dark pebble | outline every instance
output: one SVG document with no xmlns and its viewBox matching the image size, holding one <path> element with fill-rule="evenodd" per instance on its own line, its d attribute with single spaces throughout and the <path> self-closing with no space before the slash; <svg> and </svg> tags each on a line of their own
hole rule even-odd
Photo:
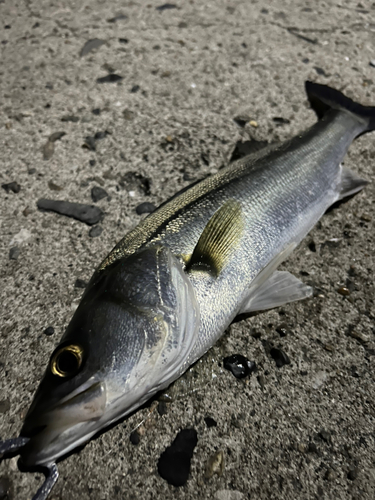
<svg viewBox="0 0 375 500">
<path fill-rule="evenodd" d="M 160 416 L 162 416 L 166 414 L 168 410 L 168 406 L 166 402 L 164 401 L 159 401 L 158 405 L 157 410 Z"/>
<path fill-rule="evenodd" d="M 243 378 L 247 376 L 256 371 L 256 366 L 255 362 L 249 360 L 245 357 L 239 354 L 234 354 L 234 355 L 227 357 L 223 359 L 223 364 L 224 368 L 232 372 L 233 375 L 237 378 Z"/>
<path fill-rule="evenodd" d="M 185 429 L 180 431 L 173 442 L 161 455 L 158 462 L 158 471 L 160 476 L 173 486 L 182 486 L 187 482 L 190 471 L 190 464 L 194 449 L 197 443 L 197 432 L 193 429 Z"/>
<path fill-rule="evenodd" d="M 12 247 L 9 252 L 9 259 L 13 260 L 17 260 L 20 254 L 20 248 L 16 246 L 14 247 Z"/>
<path fill-rule="evenodd" d="M 330 443 L 331 441 L 331 434 L 327 431 L 323 429 L 322 429 L 319 434 L 319 437 L 327 443 Z"/>
<path fill-rule="evenodd" d="M 48 140 L 44 145 L 42 148 L 43 158 L 46 162 L 47 161 L 52 158 L 52 157 L 54 153 L 54 143 Z"/>
<path fill-rule="evenodd" d="M 75 282 L 74 287 L 77 288 L 85 289 L 87 285 L 87 282 L 83 280 L 78 278 Z"/>
<path fill-rule="evenodd" d="M 316 252 L 316 245 L 314 241 L 311 241 L 308 246 L 309 250 L 313 252 Z"/>
<path fill-rule="evenodd" d="M 95 237 L 99 237 L 102 233 L 103 229 L 100 225 L 95 225 L 97 226 L 92 227 L 89 232 L 89 237 L 93 238 Z"/>
<path fill-rule="evenodd" d="M 156 10 L 161 12 L 161 11 L 173 9 L 177 8 L 177 5 L 168 3 L 161 5 L 157 7 L 156 6 Z"/>
<path fill-rule="evenodd" d="M 108 197 L 108 193 L 102 188 L 97 186 L 94 186 L 91 191 L 91 196 L 93 201 L 96 202 L 97 202 L 104 198 Z"/>
<path fill-rule="evenodd" d="M 271 348 L 270 353 L 271 357 L 275 360 L 276 364 L 276 365 L 279 369 L 285 365 L 290 364 L 290 360 L 286 353 L 281 349 L 277 348 Z"/>
<path fill-rule="evenodd" d="M 99 108 L 94 108 L 93 110 L 92 108 L 92 113 L 97 116 L 101 114 L 101 109 Z"/>
<path fill-rule="evenodd" d="M 51 326 L 47 327 L 43 332 L 46 336 L 50 336 L 54 334 L 55 331 L 53 327 Z"/>
<path fill-rule="evenodd" d="M 316 444 L 312 442 L 310 442 L 308 446 L 307 451 L 310 453 L 318 453 L 318 449 Z"/>
<path fill-rule="evenodd" d="M 1 401 L 0 402 L 0 414 L 8 412 L 10 408 L 10 404 L 9 400 L 3 400 Z"/>
<path fill-rule="evenodd" d="M 286 324 L 283 323 L 276 327 L 276 332 L 279 333 L 280 337 L 285 337 L 288 333 L 288 328 Z"/>
<path fill-rule="evenodd" d="M 319 67 L 314 67 L 314 68 L 318 75 L 325 76 L 327 77 L 328 76 L 324 70 L 325 69 L 323 69 Z"/>
<path fill-rule="evenodd" d="M 95 133 L 94 138 L 96 140 L 100 140 L 104 139 L 108 134 L 109 136 L 109 132 L 107 131 L 99 131 Z"/>
<path fill-rule="evenodd" d="M 207 153 L 201 153 L 201 158 L 204 163 L 208 166 L 209 164 L 209 154 Z"/>
<path fill-rule="evenodd" d="M 130 41 L 126 38 L 119 38 L 119 42 L 122 43 L 126 44 Z"/>
<path fill-rule="evenodd" d="M 131 89 L 130 91 L 131 93 L 135 93 L 139 91 L 140 90 L 140 86 L 139 85 L 134 85 Z"/>
<path fill-rule="evenodd" d="M 62 123 L 63 122 L 70 122 L 77 123 L 79 121 L 79 117 L 72 115 L 66 115 L 61 118 Z"/>
<path fill-rule="evenodd" d="M 95 151 L 96 149 L 96 144 L 95 137 L 93 136 L 86 136 L 84 142 L 82 146 L 83 147 L 90 150 L 91 151 Z"/>
<path fill-rule="evenodd" d="M 208 428 L 215 427 L 217 426 L 217 422 L 211 417 L 205 417 L 204 420 Z"/>
<path fill-rule="evenodd" d="M 151 184 L 150 180 L 137 172 L 129 172 L 122 176 L 119 183 L 121 187 L 125 188 L 128 190 L 132 190 L 137 189 L 141 191 L 146 195 L 150 195 L 150 184 Z"/>
<path fill-rule="evenodd" d="M 92 51 L 100 47 L 106 43 L 104 40 L 99 39 L 95 38 L 96 39 L 91 39 L 86 42 L 82 48 L 79 55 L 82 57 L 86 55 Z"/>
<path fill-rule="evenodd" d="M 105 76 L 106 77 L 97 78 L 96 82 L 100 84 L 107 83 L 113 83 L 121 81 L 123 78 L 123 77 L 114 73 L 112 73 Z"/>
<path fill-rule="evenodd" d="M 308 64 L 310 62 L 309 58 L 305 58 L 303 59 L 302 60 L 302 61 L 304 64 Z"/>
<path fill-rule="evenodd" d="M 120 20 L 125 20 L 129 17 L 127 15 L 120 13 L 122 14 L 117 14 L 117 15 L 111 18 L 107 19 L 107 22 L 111 23 L 115 23 Z"/>
<path fill-rule="evenodd" d="M 6 183 L 2 184 L 2 188 L 8 193 L 11 191 L 14 193 L 19 193 L 21 187 L 16 181 L 12 181 L 14 182 Z"/>
<path fill-rule="evenodd" d="M 250 154 L 252 154 L 262 149 L 269 144 L 267 141 L 262 141 L 252 140 L 250 141 L 238 141 L 230 159 L 230 162 L 240 159 Z"/>
<path fill-rule="evenodd" d="M 90 166 L 94 166 L 96 164 L 96 160 L 95 159 L 91 159 L 90 161 L 89 159 L 89 164 Z"/>
<path fill-rule="evenodd" d="M 48 186 L 51 190 L 56 191 L 61 191 L 63 188 L 60 186 L 56 184 L 51 180 L 48 182 Z"/>
<path fill-rule="evenodd" d="M 286 124 L 290 124 L 290 120 L 282 117 L 273 117 L 272 119 L 276 125 L 277 126 L 281 126 Z"/>
<path fill-rule="evenodd" d="M 61 201 L 45 199 L 41 199 L 36 203 L 39 210 L 55 212 L 75 219 L 90 225 L 94 225 L 101 221 L 104 215 L 103 211 L 99 207 L 84 204 L 65 201 Z"/>
<path fill-rule="evenodd" d="M 251 118 L 247 115 L 239 115 L 233 118 L 233 119 L 241 128 L 245 127 L 246 123 L 248 123 L 249 122 Z"/>
<path fill-rule="evenodd" d="M 157 208 L 152 203 L 148 202 L 144 202 L 140 204 L 135 209 L 137 214 L 140 215 L 147 213 L 151 213 Z"/>
<path fill-rule="evenodd" d="M 10 494 L 11 482 L 8 477 L 2 476 L 4 477 L 0 477 L 0 500 L 3 500 L 10 499 Z"/>
<path fill-rule="evenodd" d="M 350 468 L 350 470 L 348 472 L 347 477 L 352 481 L 354 481 L 358 476 L 359 472 L 359 468 L 357 467 L 352 467 L 354 468 Z"/>
<path fill-rule="evenodd" d="M 131 432 L 130 437 L 129 436 L 130 442 L 134 445 L 138 445 L 140 441 L 140 436 L 137 430 L 133 430 L 135 431 Z"/>
<path fill-rule="evenodd" d="M 59 140 L 64 136 L 66 135 L 66 132 L 62 131 L 58 131 L 58 132 L 53 133 L 49 136 L 48 141 L 52 143 L 53 143 Z"/>
</svg>

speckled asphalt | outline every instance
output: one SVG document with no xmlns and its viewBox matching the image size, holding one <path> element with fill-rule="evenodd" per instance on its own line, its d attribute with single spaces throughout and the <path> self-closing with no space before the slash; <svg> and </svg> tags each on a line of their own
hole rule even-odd
<svg viewBox="0 0 375 500">
<path fill-rule="evenodd" d="M 285 140 L 316 121 L 303 91 L 307 79 L 337 87 L 359 102 L 375 105 L 375 4 L 370 1 L 258 1 L 254 0 L 178 1 L 175 8 L 157 9 L 163 2 L 141 1 L 102 1 L 0 0 L 0 184 L 18 182 L 20 191 L 0 189 L 0 309 L 0 439 L 16 436 L 47 362 L 83 292 L 75 284 L 77 279 L 86 280 L 115 243 L 141 220 L 135 209 L 142 201 L 158 205 L 181 188 L 227 164 L 237 140 Z M 224 336 L 177 386 L 176 395 L 162 416 L 153 406 L 141 410 L 59 463 L 60 478 L 51 496 L 54 500 L 155 499 L 206 499 L 227 500 L 256 499 L 371 499 L 375 497 L 374 369 L 374 288 L 375 190 L 373 181 L 362 193 L 327 214 L 283 266 L 317 288 L 316 298 L 279 308 L 231 326 Z M 198 439 L 187 484 L 179 488 L 171 486 L 157 474 L 157 459 L 183 428 L 196 428 Z M 36 204 L 40 197 L 91 204 L 91 188 L 102 187 L 110 195 L 95 203 L 106 213 L 96 237 L 90 237 L 88 225 L 60 215 L 39 211 Z M 10 499 L 28 500 L 42 482 L 42 475 L 18 472 L 16 457 L 0 464 L 0 487 L 8 487 Z M 374 181 L 375 133 L 362 136 L 352 146 L 344 163 L 364 177 Z M 222 368 L 222 358 L 237 352 L 257 363 L 258 372 L 241 381 Z M 207 460 L 220 450 L 225 462 L 222 473 L 205 478 Z M 266 351 L 271 344 L 286 351 L 292 363 L 279 368 Z M 242 129 L 232 119 L 245 114 L 252 121 Z M 139 425 L 140 443 L 133 445 L 128 436 Z M 122 80 L 99 84 L 96 79 L 118 74 Z M 93 39 L 101 40 L 84 49 L 96 48 L 82 55 L 84 44 Z M 47 139 L 56 132 L 66 133 L 53 143 Z M 204 417 L 211 417 L 218 425 L 208 427 Z M 106 131 L 93 143 L 85 139 Z M 52 325 L 53 335 L 42 333 Z M 337 292 L 348 287 L 349 296 Z"/>
</svg>

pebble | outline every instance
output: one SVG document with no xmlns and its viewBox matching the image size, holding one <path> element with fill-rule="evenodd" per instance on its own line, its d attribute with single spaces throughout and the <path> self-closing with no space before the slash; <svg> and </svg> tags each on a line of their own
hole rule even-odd
<svg viewBox="0 0 375 500">
<path fill-rule="evenodd" d="M 106 43 L 105 41 L 97 38 L 95 38 L 87 41 L 82 48 L 80 52 L 80 57 L 83 57 L 92 51 L 98 48 L 99 48 Z"/>
<path fill-rule="evenodd" d="M 130 441 L 133 445 L 138 445 L 140 441 L 140 435 L 137 430 L 134 430 L 130 435 L 129 437 Z"/>
<path fill-rule="evenodd" d="M 319 67 L 314 67 L 314 68 L 318 75 L 324 76 L 327 77 L 329 76 L 324 70 L 323 68 Z"/>
<path fill-rule="evenodd" d="M 285 365 L 290 364 L 290 360 L 287 354 L 281 349 L 273 347 L 272 349 L 271 347 L 270 353 L 271 357 L 275 360 L 276 364 L 276 365 L 279 369 Z"/>
<path fill-rule="evenodd" d="M 330 443 L 331 441 L 331 434 L 327 431 L 323 429 L 319 432 L 318 436 L 327 443 Z"/>
<path fill-rule="evenodd" d="M 54 334 L 55 331 L 53 327 L 51 326 L 47 327 L 43 332 L 46 336 L 50 336 Z"/>
<path fill-rule="evenodd" d="M 139 91 L 140 90 L 140 86 L 139 85 L 134 85 L 131 89 L 130 91 L 131 93 L 135 93 Z"/>
<path fill-rule="evenodd" d="M 221 476 L 224 470 L 225 464 L 224 454 L 222 450 L 219 450 L 209 458 L 205 466 L 205 471 L 204 475 L 205 479 L 210 479 L 215 474 L 219 476 Z"/>
<path fill-rule="evenodd" d="M 101 221 L 104 215 L 103 211 L 98 207 L 92 205 L 63 201 L 44 199 L 38 199 L 37 206 L 39 210 L 55 212 L 75 219 L 90 225 L 94 225 Z"/>
<path fill-rule="evenodd" d="M 79 122 L 79 117 L 72 115 L 64 115 L 61 119 L 62 122 L 70 122 L 75 123 Z"/>
<path fill-rule="evenodd" d="M 16 194 L 20 192 L 21 186 L 15 181 L 8 183 L 1 184 L 3 185 L 1 186 L 8 194 L 10 191 Z"/>
<path fill-rule="evenodd" d="M 375 59 L 374 59 L 370 61 L 369 64 L 371 66 L 375 68 Z"/>
<path fill-rule="evenodd" d="M 11 481 L 6 476 L 2 476 L 1 478 L 0 476 L 0 500 L 3 500 L 10 499 L 10 495 Z"/>
<path fill-rule="evenodd" d="M 239 354 L 235 354 L 230 356 L 223 359 L 223 364 L 224 368 L 232 372 L 235 377 L 240 379 L 245 377 L 256 371 L 256 363 Z"/>
<path fill-rule="evenodd" d="M 123 115 L 126 120 L 130 120 L 134 119 L 135 113 L 132 111 L 128 109 L 126 109 L 123 111 Z"/>
<path fill-rule="evenodd" d="M 46 162 L 47 161 L 52 158 L 52 157 L 54 153 L 54 143 L 49 141 L 47 141 L 42 148 L 43 158 Z"/>
<path fill-rule="evenodd" d="M 96 146 L 95 137 L 93 136 L 86 136 L 83 143 L 82 147 L 89 149 L 90 151 L 94 151 L 96 150 Z"/>
<path fill-rule="evenodd" d="M 99 108 L 95 108 L 91 110 L 92 114 L 96 115 L 94 116 L 99 116 L 101 113 L 101 109 Z"/>
<path fill-rule="evenodd" d="M 77 278 L 75 282 L 74 287 L 77 288 L 85 289 L 88 283 L 84 280 Z"/>
<path fill-rule="evenodd" d="M 364 334 L 353 329 L 349 329 L 349 332 L 348 332 L 351 337 L 361 342 L 365 343 L 369 342 L 370 338 L 370 337 Z"/>
<path fill-rule="evenodd" d="M 120 13 L 115 16 L 111 18 L 107 19 L 107 22 L 112 23 L 114 23 L 120 20 L 124 20 L 128 18 L 128 16 L 122 13 Z"/>
<path fill-rule="evenodd" d="M 91 196 L 93 201 L 96 202 L 97 202 L 104 198 L 108 197 L 108 194 L 102 187 L 94 186 L 91 191 Z"/>
<path fill-rule="evenodd" d="M 51 134 L 48 139 L 49 142 L 53 143 L 61 139 L 62 137 L 66 135 L 66 132 L 62 131 L 58 131 Z"/>
<path fill-rule="evenodd" d="M 251 126 L 255 128 L 259 127 L 258 126 L 258 122 L 254 120 L 252 120 L 249 122 L 250 126 Z"/>
<path fill-rule="evenodd" d="M 56 184 L 52 181 L 51 180 L 48 182 L 48 186 L 51 190 L 56 191 L 60 191 L 64 189 L 60 186 Z"/>
<path fill-rule="evenodd" d="M 123 77 L 119 75 L 114 73 L 111 73 L 103 77 L 97 78 L 96 82 L 100 84 L 107 83 L 113 83 L 121 81 L 123 78 Z"/>
<path fill-rule="evenodd" d="M 157 410 L 160 416 L 162 416 L 166 414 L 168 410 L 168 406 L 166 402 L 164 401 L 159 401 L 158 403 Z"/>
<path fill-rule="evenodd" d="M 346 287 L 343 286 L 339 288 L 338 287 L 337 291 L 340 295 L 345 296 L 349 296 L 350 294 L 350 290 Z"/>
<path fill-rule="evenodd" d="M 197 443 L 197 433 L 195 429 L 182 429 L 173 442 L 161 455 L 158 462 L 158 472 L 160 476 L 173 486 L 182 486 L 187 482 L 190 471 L 190 464 L 194 449 Z"/>
<path fill-rule="evenodd" d="M 119 181 L 120 186 L 127 189 L 129 193 L 137 189 L 141 191 L 146 195 L 150 195 L 150 180 L 137 172 L 129 172 L 122 176 L 120 182 Z"/>
<path fill-rule="evenodd" d="M 120 43 L 122 43 L 126 44 L 130 41 L 126 38 L 120 38 L 118 39 Z"/>
<path fill-rule="evenodd" d="M 10 404 L 9 400 L 1 400 L 0 403 L 0 414 L 8 412 L 10 408 Z"/>
<path fill-rule="evenodd" d="M 276 327 L 276 332 L 281 336 L 279 337 L 284 337 L 288 334 L 289 330 L 287 325 L 284 323 L 283 323 Z"/>
<path fill-rule="evenodd" d="M 11 248 L 9 252 L 9 259 L 13 260 L 17 260 L 20 254 L 20 248 L 17 246 L 15 246 Z"/>
<path fill-rule="evenodd" d="M 155 205 L 149 202 L 144 202 L 140 204 L 135 209 L 137 214 L 140 215 L 148 213 L 152 213 L 156 208 Z"/>
<path fill-rule="evenodd" d="M 351 467 L 348 472 L 347 477 L 352 481 L 353 481 L 358 477 L 359 473 L 359 468 L 357 467 Z"/>
<path fill-rule="evenodd" d="M 161 11 L 173 9 L 177 8 L 177 5 L 168 3 L 166 3 L 156 7 L 156 10 L 161 12 Z"/>
<path fill-rule="evenodd" d="M 337 479 L 337 474 L 333 469 L 329 468 L 328 468 L 325 473 L 324 478 L 325 479 L 329 481 L 335 481 L 333 480 Z"/>
<path fill-rule="evenodd" d="M 95 237 L 99 237 L 102 233 L 103 229 L 100 225 L 95 225 L 97 226 L 92 227 L 89 232 L 89 237 L 93 238 Z"/>
</svg>

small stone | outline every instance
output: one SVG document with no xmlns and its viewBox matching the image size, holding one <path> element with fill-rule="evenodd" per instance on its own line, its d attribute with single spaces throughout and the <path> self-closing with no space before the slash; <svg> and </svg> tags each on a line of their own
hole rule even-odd
<svg viewBox="0 0 375 500">
<path fill-rule="evenodd" d="M 370 222 L 372 221 L 372 217 L 367 213 L 363 213 L 360 217 L 360 219 L 366 222 Z"/>
<path fill-rule="evenodd" d="M 369 336 L 366 335 L 361 332 L 355 330 L 350 328 L 348 332 L 351 337 L 363 343 L 368 343 L 370 339 Z"/>
<path fill-rule="evenodd" d="M 107 137 L 108 134 L 109 136 L 109 132 L 106 130 L 104 131 L 99 131 L 95 133 L 94 138 L 96 140 L 101 140 Z"/>
<path fill-rule="evenodd" d="M 54 143 L 49 141 L 47 141 L 42 148 L 43 158 L 46 162 L 47 161 L 52 158 L 52 157 L 54 153 Z"/>
<path fill-rule="evenodd" d="M 58 131 L 51 134 L 48 139 L 51 143 L 53 143 L 59 140 L 64 136 L 66 135 L 66 132 L 62 131 Z"/>
<path fill-rule="evenodd" d="M 75 282 L 74 287 L 77 288 L 85 289 L 87 285 L 87 282 L 84 280 L 77 278 Z"/>
<path fill-rule="evenodd" d="M 21 186 L 15 181 L 8 183 L 1 184 L 3 185 L 1 186 L 8 194 L 10 191 L 16 194 L 20 192 Z"/>
<path fill-rule="evenodd" d="M 0 500 L 6 500 L 11 498 L 10 496 L 11 482 L 9 478 L 5 476 L 1 476 L 3 477 L 0 477 Z"/>
<path fill-rule="evenodd" d="M 129 437 L 130 441 L 133 445 L 138 445 L 140 441 L 140 435 L 137 430 L 134 430 L 130 435 Z"/>
<path fill-rule="evenodd" d="M 144 202 L 140 204 L 135 209 L 137 214 L 140 215 L 148 213 L 152 213 L 156 208 L 155 205 L 149 202 Z"/>
<path fill-rule="evenodd" d="M 91 151 L 95 151 L 96 150 L 96 146 L 95 137 L 93 136 L 86 136 L 83 144 L 82 147 L 87 149 Z"/>
<path fill-rule="evenodd" d="M 276 126 L 282 126 L 286 124 L 290 124 L 290 120 L 287 119 L 282 117 L 273 117 L 272 119 L 276 124 Z"/>
<path fill-rule="evenodd" d="M 12 247 L 9 252 L 9 259 L 13 260 L 17 260 L 20 254 L 20 248 L 17 246 L 13 247 Z"/>
<path fill-rule="evenodd" d="M 205 466 L 205 471 L 204 475 L 205 479 L 210 479 L 215 474 L 219 476 L 221 476 L 224 470 L 225 462 L 224 458 L 224 454 L 222 450 L 219 450 L 209 458 Z"/>
<path fill-rule="evenodd" d="M 325 76 L 325 77 L 330 76 L 324 71 L 325 70 L 319 67 L 314 67 L 314 68 L 318 75 Z"/>
<path fill-rule="evenodd" d="M 158 472 L 160 476 L 173 486 L 182 486 L 187 482 L 190 471 L 190 464 L 194 449 L 197 443 L 197 432 L 193 429 L 182 429 L 173 442 L 161 455 L 158 462 Z"/>
<path fill-rule="evenodd" d="M 120 43 L 126 44 L 130 41 L 126 38 L 120 38 L 118 39 Z"/>
<path fill-rule="evenodd" d="M 284 323 L 283 323 L 276 327 L 276 332 L 281 336 L 279 337 L 284 337 L 288 334 L 289 330 L 287 325 Z"/>
<path fill-rule="evenodd" d="M 96 202 L 97 202 L 104 198 L 108 197 L 108 193 L 101 187 L 97 186 L 94 186 L 91 191 L 91 196 L 93 201 Z"/>
<path fill-rule="evenodd" d="M 349 469 L 347 476 L 351 481 L 353 481 L 358 478 L 359 472 L 359 468 L 357 467 L 353 467 Z"/>
<path fill-rule="evenodd" d="M 375 68 L 375 59 L 374 59 L 370 61 L 369 64 L 371 66 Z"/>
<path fill-rule="evenodd" d="M 237 378 L 243 378 L 247 376 L 256 371 L 256 366 L 255 362 L 248 360 L 246 357 L 239 354 L 234 354 L 234 355 L 227 357 L 223 359 L 223 364 L 224 368 L 232 372 L 233 375 Z"/>
<path fill-rule="evenodd" d="M 97 78 L 96 82 L 100 84 L 107 83 L 115 83 L 120 81 L 124 78 L 123 77 L 114 73 L 111 73 L 101 78 Z"/>
<path fill-rule="evenodd" d="M 94 225 L 101 221 L 104 215 L 103 211 L 99 207 L 78 203 L 63 201 L 44 199 L 40 199 L 37 203 L 38 209 L 44 211 L 52 211 L 75 219 L 90 225 Z"/>
<path fill-rule="evenodd" d="M 165 10 L 176 9 L 178 5 L 167 3 L 164 4 L 157 7 L 156 8 L 157 11 L 161 12 Z"/>
<path fill-rule="evenodd" d="M 56 191 L 60 191 L 64 189 L 60 186 L 56 184 L 51 180 L 48 182 L 48 186 L 51 190 Z"/>
<path fill-rule="evenodd" d="M 126 14 L 120 13 L 115 16 L 111 18 L 107 19 L 107 22 L 112 23 L 116 23 L 116 22 L 121 20 L 125 20 L 129 17 Z"/>
<path fill-rule="evenodd" d="M 72 115 L 64 115 L 61 119 L 62 122 L 70 122 L 75 123 L 79 122 L 79 117 Z"/>
<path fill-rule="evenodd" d="M 323 429 L 322 429 L 319 434 L 318 436 L 327 443 L 330 443 L 331 441 L 331 434 L 327 431 Z"/>
<path fill-rule="evenodd" d="M 258 126 L 258 122 L 254 120 L 252 120 L 249 122 L 250 126 L 251 126 L 255 128 L 259 127 Z"/>
<path fill-rule="evenodd" d="M 91 110 L 92 114 L 95 114 L 93 115 L 97 116 L 101 114 L 101 109 L 99 108 L 95 108 Z"/>
<path fill-rule="evenodd" d="M 95 225 L 97 226 L 92 227 L 89 232 L 89 237 L 93 238 L 95 237 L 99 237 L 102 233 L 103 229 L 100 225 Z"/>
<path fill-rule="evenodd" d="M 318 453 L 318 449 L 316 444 L 312 442 L 311 441 L 308 445 L 307 452 L 312 453 Z"/>
<path fill-rule="evenodd" d="M 346 287 L 343 286 L 339 288 L 338 287 L 337 291 L 340 295 L 345 296 L 349 296 L 350 294 L 350 290 Z"/>
<path fill-rule="evenodd" d="M 290 364 L 290 360 L 288 356 L 282 349 L 276 348 L 272 347 L 274 348 L 271 348 L 270 353 L 271 357 L 275 360 L 276 364 L 276 365 L 279 369 L 285 365 Z"/>
<path fill-rule="evenodd" d="M 0 403 L 0 414 L 8 412 L 10 408 L 10 404 L 9 400 L 1 400 Z"/>
<path fill-rule="evenodd" d="M 123 111 L 123 115 L 126 120 L 133 120 L 135 115 L 136 114 L 132 111 L 128 109 L 126 109 Z"/>
<path fill-rule="evenodd" d="M 43 332 L 46 336 L 50 336 L 54 334 L 55 331 L 53 327 L 51 326 L 47 327 Z"/>
<path fill-rule="evenodd" d="M 166 414 L 168 410 L 168 406 L 166 402 L 164 401 L 159 401 L 157 408 L 157 410 L 160 416 L 162 416 Z"/>
<path fill-rule="evenodd" d="M 205 417 L 204 420 L 208 428 L 215 427 L 217 426 L 217 422 L 211 417 L 207 416 L 209 417 Z"/>
<path fill-rule="evenodd" d="M 333 469 L 329 468 L 328 468 L 325 473 L 324 478 L 325 479 L 329 481 L 333 481 L 337 479 L 337 474 Z"/>
<path fill-rule="evenodd" d="M 80 52 L 80 57 L 83 57 L 92 51 L 99 48 L 106 43 L 105 41 L 100 39 L 95 38 L 87 41 L 82 48 Z"/>
<path fill-rule="evenodd" d="M 133 85 L 133 86 L 130 91 L 131 93 L 135 93 L 139 91 L 140 90 L 140 86 L 138 85 Z"/>
</svg>

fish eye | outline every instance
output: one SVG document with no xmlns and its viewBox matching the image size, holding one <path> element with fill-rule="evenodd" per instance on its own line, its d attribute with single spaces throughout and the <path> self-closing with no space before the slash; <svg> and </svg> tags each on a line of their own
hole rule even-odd
<svg viewBox="0 0 375 500">
<path fill-rule="evenodd" d="M 51 371 L 54 375 L 61 377 L 67 377 L 75 375 L 78 371 L 82 364 L 83 358 L 83 351 L 82 347 L 78 345 L 73 344 L 71 345 L 65 346 L 57 350 L 52 356 L 50 365 Z"/>
</svg>

